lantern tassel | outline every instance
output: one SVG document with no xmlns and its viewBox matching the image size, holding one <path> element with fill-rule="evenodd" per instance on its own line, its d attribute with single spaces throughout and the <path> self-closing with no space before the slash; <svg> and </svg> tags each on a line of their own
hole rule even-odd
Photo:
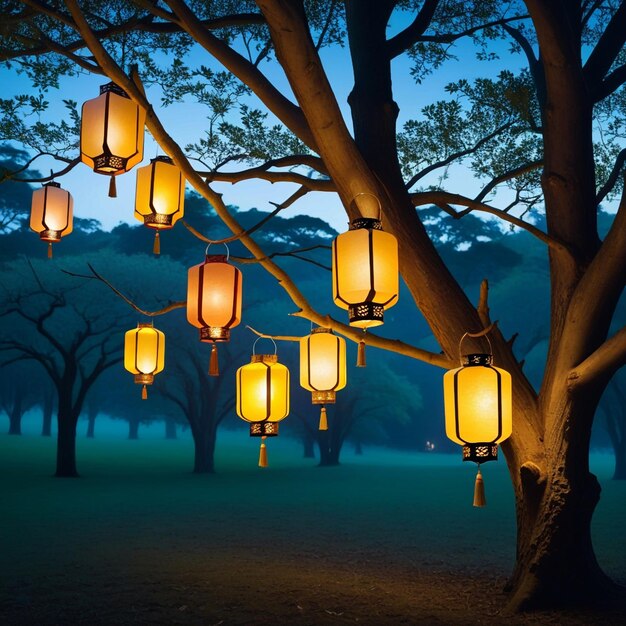
<svg viewBox="0 0 626 626">
<path fill-rule="evenodd" d="M 142 400 L 146 400 L 148 397 L 147 386 L 144 384 L 142 388 Z"/>
<path fill-rule="evenodd" d="M 476 478 L 474 490 L 474 496 L 473 507 L 482 507 L 486 506 L 486 500 L 485 493 L 484 484 L 479 465 Z"/>
<path fill-rule="evenodd" d="M 219 370 L 218 357 L 217 344 L 213 343 L 210 360 L 209 368 L 208 372 L 210 376 L 217 377 L 219 376 Z"/>
<path fill-rule="evenodd" d="M 358 342 L 357 358 L 356 367 L 366 367 L 365 342 L 362 340 Z"/>
<path fill-rule="evenodd" d="M 267 452 L 265 441 L 266 437 L 263 435 L 262 440 L 260 447 L 259 460 L 258 467 L 268 467 Z"/>
<path fill-rule="evenodd" d="M 158 255 L 160 255 L 160 235 L 158 230 L 156 230 L 155 235 L 155 237 L 153 247 L 153 254 Z"/>
<path fill-rule="evenodd" d="M 111 175 L 110 179 L 108 196 L 112 198 L 116 198 L 117 197 L 115 176 Z"/>
<path fill-rule="evenodd" d="M 321 408 L 319 424 L 319 428 L 317 428 L 321 431 L 325 431 L 328 430 L 328 426 L 327 415 L 325 406 L 322 406 Z"/>
<path fill-rule="evenodd" d="M 47 258 L 50 259 L 53 257 L 53 253 L 52 244 L 51 242 L 48 243 Z"/>
</svg>

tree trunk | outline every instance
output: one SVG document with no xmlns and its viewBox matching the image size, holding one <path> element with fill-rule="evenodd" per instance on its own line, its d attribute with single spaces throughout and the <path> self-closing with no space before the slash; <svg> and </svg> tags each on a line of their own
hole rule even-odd
<svg viewBox="0 0 626 626">
<path fill-rule="evenodd" d="M 22 394 L 16 391 L 14 395 L 14 400 L 13 405 L 9 414 L 9 426 L 8 435 L 22 435 L 21 424 L 23 415 L 22 406 Z"/>
<path fill-rule="evenodd" d="M 177 434 L 176 423 L 174 419 L 170 417 L 165 417 L 165 438 L 168 440 L 173 440 L 177 439 Z"/>
<path fill-rule="evenodd" d="M 87 438 L 94 438 L 95 434 L 95 423 L 98 413 L 98 409 L 90 403 L 88 409 L 88 421 L 87 432 L 86 434 Z"/>
<path fill-rule="evenodd" d="M 360 440 L 357 440 L 355 443 L 355 455 L 362 456 L 363 454 L 363 449 L 362 444 Z"/>
<path fill-rule="evenodd" d="M 613 480 L 626 480 L 626 446 L 621 446 L 621 450 L 615 450 L 615 465 L 613 477 Z"/>
<path fill-rule="evenodd" d="M 341 444 L 337 441 L 337 436 L 334 434 L 335 426 L 334 424 L 328 431 L 319 431 L 318 438 L 318 445 L 320 453 L 320 459 L 319 466 L 338 466 L 341 462 L 339 460 L 341 448 Z"/>
<path fill-rule="evenodd" d="M 128 440 L 138 440 L 139 425 L 140 423 L 138 419 L 131 418 L 129 421 L 129 429 Z"/>
<path fill-rule="evenodd" d="M 77 415 L 74 415 L 71 409 L 71 403 L 67 397 L 59 398 L 59 407 L 57 419 L 58 426 L 57 441 L 56 477 L 78 477 L 75 446 L 76 442 L 76 431 Z"/>
<path fill-rule="evenodd" d="M 198 474 L 215 473 L 214 462 L 214 454 L 216 439 L 216 430 L 210 423 L 204 428 L 192 428 L 191 430 L 194 441 L 194 464 L 193 473 Z"/>
<path fill-rule="evenodd" d="M 42 407 L 42 436 L 51 436 L 52 424 L 52 417 L 53 413 L 54 405 L 53 397 L 51 393 L 46 393 Z"/>
</svg>

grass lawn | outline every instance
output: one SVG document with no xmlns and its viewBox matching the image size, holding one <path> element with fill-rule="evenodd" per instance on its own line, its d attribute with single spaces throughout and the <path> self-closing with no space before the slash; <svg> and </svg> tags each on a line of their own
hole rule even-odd
<svg viewBox="0 0 626 626">
<path fill-rule="evenodd" d="M 216 475 L 191 475 L 192 447 L 190 439 L 129 441 L 109 436 L 77 442 L 80 479 L 53 479 L 55 441 L 35 436 L 0 436 L 1 532 L 0 624 L 344 624 L 501 624 L 502 586 L 513 564 L 515 544 L 513 499 L 504 461 L 484 467 L 488 506 L 482 510 L 471 507 L 475 471 L 456 456 L 367 450 L 361 458 L 347 452 L 340 467 L 318 468 L 311 459 L 303 459 L 300 446 L 284 437 L 268 441 L 270 468 L 256 468 L 259 441 L 231 433 L 219 433 Z M 602 482 L 603 494 L 594 519 L 594 540 L 599 561 L 611 576 L 626 584 L 626 483 L 611 481 L 612 457 L 593 455 L 592 466 Z M 511 624 L 564 624 L 615 623 L 616 615 L 544 614 L 506 619 Z"/>
</svg>

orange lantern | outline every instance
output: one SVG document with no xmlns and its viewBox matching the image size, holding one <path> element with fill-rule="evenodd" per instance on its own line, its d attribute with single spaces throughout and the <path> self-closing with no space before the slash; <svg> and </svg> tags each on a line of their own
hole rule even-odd
<svg viewBox="0 0 626 626">
<path fill-rule="evenodd" d="M 145 112 L 139 105 L 132 101 L 124 90 L 114 83 L 110 82 L 100 87 L 100 95 L 96 98 L 86 101 L 82 108 L 80 138 L 80 151 L 81 161 L 91 167 L 94 172 L 111 176 L 109 191 L 109 197 L 116 197 L 115 181 L 114 177 L 130 170 L 143 159 Z"/>
<path fill-rule="evenodd" d="M 136 219 L 143 222 L 146 226 L 155 230 L 155 239 L 153 253 L 160 254 L 159 230 L 171 228 L 184 215 L 185 179 L 181 171 L 168 156 L 158 156 L 148 165 L 137 170 L 135 205 L 134 215 Z"/>
<path fill-rule="evenodd" d="M 259 339 L 254 342 L 251 362 L 239 368 L 236 375 L 236 407 L 237 415 L 242 419 L 250 423 L 250 437 L 261 437 L 261 443 L 259 461 L 259 467 L 267 467 L 267 455 L 265 443 L 266 436 L 278 436 L 278 423 L 289 414 L 289 391 L 290 377 L 288 368 L 278 362 L 276 351 L 276 345 L 273 341 L 275 350 L 273 355 L 256 355 L 254 349 Z"/>
<path fill-rule="evenodd" d="M 69 192 L 61 188 L 60 184 L 55 182 L 49 182 L 41 188 L 34 191 L 32 198 L 30 220 L 30 229 L 37 232 L 42 240 L 48 242 L 48 257 L 52 258 L 52 244 L 60 241 L 62 237 L 71 233 L 73 228 L 73 198 Z"/>
<path fill-rule="evenodd" d="M 230 329 L 239 324 L 241 316 L 242 296 L 242 275 L 240 270 L 228 262 L 229 255 L 207 255 L 204 262 L 188 269 L 187 310 L 187 321 L 200 329 L 200 341 L 213 344 L 209 372 L 213 376 L 219 375 L 217 356 L 217 342 L 228 342 L 230 335 Z"/>
<path fill-rule="evenodd" d="M 319 430 L 327 430 L 328 426 L 325 405 L 335 403 L 336 392 L 346 386 L 347 378 L 346 355 L 346 344 L 344 339 L 333 334 L 330 329 L 321 327 L 312 330 L 310 335 L 300 339 L 300 386 L 312 392 L 312 404 L 321 404 Z"/>
<path fill-rule="evenodd" d="M 135 383 L 143 385 L 142 390 L 142 399 L 147 399 L 147 385 L 153 384 L 154 376 L 164 369 L 165 337 L 163 332 L 153 327 L 152 323 L 139 323 L 137 328 L 125 332 L 124 355 L 124 365 L 126 370 L 134 374 Z"/>
</svg>

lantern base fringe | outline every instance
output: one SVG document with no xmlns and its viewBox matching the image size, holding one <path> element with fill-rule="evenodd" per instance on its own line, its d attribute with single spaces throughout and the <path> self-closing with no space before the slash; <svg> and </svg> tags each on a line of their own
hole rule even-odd
<svg viewBox="0 0 626 626">
<path fill-rule="evenodd" d="M 158 255 L 160 255 L 160 235 L 158 229 L 155 233 L 155 237 L 153 247 L 153 254 Z"/>
<path fill-rule="evenodd" d="M 47 258 L 50 259 L 54 256 L 53 255 L 52 242 L 48 243 Z"/>
<path fill-rule="evenodd" d="M 117 197 L 115 176 L 111 175 L 110 179 L 108 196 L 112 198 L 116 198 Z"/>
<path fill-rule="evenodd" d="M 482 507 L 486 506 L 486 500 L 485 493 L 484 484 L 479 465 L 476 478 L 474 490 L 474 494 L 473 507 Z"/>
<path fill-rule="evenodd" d="M 142 400 L 146 400 L 148 397 L 147 388 L 148 387 L 144 384 L 142 388 Z"/>
<path fill-rule="evenodd" d="M 325 431 L 328 430 L 328 426 L 327 415 L 325 406 L 322 406 L 321 409 L 320 413 L 319 428 L 317 428 L 321 431 Z"/>
<path fill-rule="evenodd" d="M 268 467 L 267 452 L 265 441 L 266 437 L 262 435 L 262 441 L 260 447 L 259 459 L 258 466 L 261 467 Z"/>
<path fill-rule="evenodd" d="M 214 377 L 218 377 L 219 375 L 218 353 L 217 346 L 214 342 L 211 352 L 209 368 L 208 374 Z"/>
<path fill-rule="evenodd" d="M 366 367 L 365 342 L 362 340 L 358 342 L 357 358 L 356 367 Z"/>
</svg>

